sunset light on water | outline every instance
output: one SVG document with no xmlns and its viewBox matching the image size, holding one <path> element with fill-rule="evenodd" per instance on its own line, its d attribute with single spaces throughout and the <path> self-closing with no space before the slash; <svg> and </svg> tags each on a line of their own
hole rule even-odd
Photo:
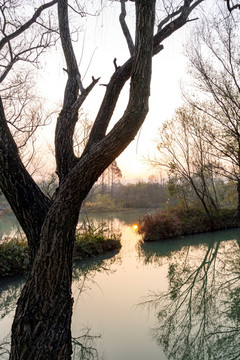
<svg viewBox="0 0 240 360">
<path fill-rule="evenodd" d="M 137 224 L 133 224 L 132 227 L 136 232 L 139 228 L 139 225 Z"/>
</svg>

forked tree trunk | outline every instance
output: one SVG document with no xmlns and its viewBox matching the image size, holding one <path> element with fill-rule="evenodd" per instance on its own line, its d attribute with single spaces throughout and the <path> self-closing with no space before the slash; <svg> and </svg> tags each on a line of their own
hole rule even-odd
<svg viewBox="0 0 240 360">
<path fill-rule="evenodd" d="M 61 175 L 59 189 L 43 223 L 40 240 L 40 246 L 34 261 L 30 275 L 19 299 L 15 317 L 12 328 L 12 344 L 10 360 L 69 360 L 71 356 L 71 332 L 72 300 L 71 291 L 74 236 L 81 204 L 94 183 L 102 173 L 133 139 L 144 120 L 148 110 L 148 99 L 150 91 L 151 69 L 155 0 L 139 0 L 136 4 L 137 14 L 135 59 L 133 65 L 129 103 L 123 116 L 110 132 L 99 141 L 94 140 L 89 148 L 73 167 L 68 169 L 65 174 L 65 165 L 61 166 L 65 161 L 59 161 L 58 165 Z M 62 126 L 66 126 L 71 117 L 66 117 L 65 122 L 61 118 L 60 129 L 56 134 L 56 143 L 61 144 Z M 61 145 L 56 152 L 57 158 L 62 158 Z M 66 1 L 60 0 L 59 5 L 60 10 L 66 6 Z M 59 10 L 59 16 L 64 17 L 64 12 Z M 73 159 L 73 155 L 70 150 L 69 159 Z M 70 136 L 66 130 L 66 136 Z M 69 160 L 68 165 L 73 163 Z"/>
</svg>

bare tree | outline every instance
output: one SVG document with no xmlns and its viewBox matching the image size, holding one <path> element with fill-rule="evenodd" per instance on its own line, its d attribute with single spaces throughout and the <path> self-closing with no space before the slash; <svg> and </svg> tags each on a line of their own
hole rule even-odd
<svg viewBox="0 0 240 360">
<path fill-rule="evenodd" d="M 35 78 L 37 74 L 35 70 L 41 67 L 39 59 L 41 55 L 50 47 L 54 45 L 59 37 L 55 19 L 49 11 L 47 15 L 43 12 L 52 7 L 57 1 L 52 1 L 43 5 L 37 9 L 31 18 L 28 20 L 25 14 L 29 12 L 29 4 L 18 0 L 10 2 L 8 1 L 2 1 L 0 5 L 0 32 L 1 36 L 0 45 L 0 85 L 1 83 L 0 93 L 4 106 L 5 114 L 9 128 L 18 148 L 21 159 L 28 170 L 31 168 L 31 173 L 36 172 L 36 166 L 33 167 L 33 160 L 36 156 L 35 143 L 35 134 L 39 127 L 43 126 L 49 123 L 49 116 L 44 114 L 42 107 L 43 100 L 38 94 Z M 25 31 L 30 30 L 28 34 Z"/>
<path fill-rule="evenodd" d="M 25 50 L 18 51 L 17 44 L 14 50 L 19 56 L 23 53 L 34 61 L 33 53 L 37 58 L 44 48 L 43 39 L 48 40 L 48 32 L 38 32 L 39 37 L 28 35 L 33 25 L 45 30 L 49 28 L 50 17 L 45 17 L 48 21 L 44 23 L 40 20 L 42 14 L 56 4 L 58 11 L 59 32 L 66 63 L 67 81 L 64 94 L 63 105 L 57 121 L 55 136 L 55 149 L 59 186 L 53 199 L 49 199 L 38 187 L 24 167 L 7 122 L 7 117 L 4 107 L 4 102 L 0 100 L 0 186 L 17 217 L 27 237 L 31 255 L 31 271 L 19 299 L 15 317 L 12 328 L 12 342 L 10 359 L 70 359 L 72 350 L 71 343 L 71 326 L 72 304 L 71 288 L 72 276 L 72 258 L 76 226 L 81 205 L 92 186 L 101 174 L 128 145 L 134 138 L 142 124 L 148 111 L 148 100 L 150 92 L 151 68 L 152 55 L 156 55 L 163 48 L 162 42 L 189 21 L 189 15 L 204 0 L 185 0 L 171 4 L 160 21 L 155 35 L 153 35 L 155 16 L 155 0 L 136 0 L 136 34 L 133 55 L 120 67 L 114 60 L 115 70 L 106 87 L 106 92 L 94 123 L 86 146 L 79 158 L 74 151 L 73 137 L 79 111 L 84 101 L 100 79 L 92 77 L 91 83 L 84 87 L 71 40 L 68 11 L 83 12 L 71 4 L 64 0 L 47 2 L 37 9 L 32 17 L 24 23 L 16 22 L 15 27 L 8 34 L 4 33 L 0 45 L 5 49 L 9 59 L 7 64 L 3 58 L 3 77 L 4 81 L 15 64 L 16 56 L 11 57 L 12 47 L 8 45 L 14 40 L 18 43 L 19 36 L 23 36 L 21 42 Z M 130 79 L 130 90 L 128 104 L 122 117 L 108 133 L 107 129 L 121 90 L 128 79 Z M 36 38 L 39 49 L 34 54 Z M 10 4 L 9 11 L 12 10 L 10 1 L 3 4 Z"/>
<path fill-rule="evenodd" d="M 203 136 L 215 149 L 215 154 L 221 161 L 216 161 L 215 165 L 217 165 L 215 171 L 229 180 L 235 182 L 237 190 L 238 203 L 237 210 L 237 217 L 240 218 L 240 132 L 239 128 L 240 122 L 240 82 L 239 59 L 240 54 L 238 45 L 239 21 L 239 17 L 238 12 L 229 17 L 226 9 L 222 8 L 220 3 L 218 10 L 218 17 L 209 17 L 202 22 L 202 26 L 197 31 L 194 43 L 187 47 L 187 55 L 190 61 L 191 67 L 190 73 L 193 77 L 194 85 L 197 92 L 202 95 L 193 97 L 187 96 L 188 101 L 199 110 L 206 114 L 209 120 L 209 125 L 204 129 Z"/>
<path fill-rule="evenodd" d="M 22 15 L 28 12 L 28 2 L 23 3 L 17 0 L 9 2 L 10 1 L 2 0 L 0 6 L 1 21 L 0 30 L 2 37 L 0 41 L 0 48 L 1 52 L 0 59 L 1 64 L 0 83 L 7 77 L 9 73 L 20 61 L 33 64 L 38 67 L 39 55 L 43 53 L 47 48 L 55 43 L 51 33 L 56 31 L 53 26 L 51 14 L 48 13 L 46 20 L 45 10 L 51 8 L 58 0 L 54 0 L 41 5 L 40 7 L 36 9 L 32 17 L 26 20 L 26 15 Z M 25 32 L 28 29 L 32 31 Z"/>
<path fill-rule="evenodd" d="M 117 162 L 115 159 L 110 165 L 102 174 L 99 179 L 99 183 L 101 186 L 101 193 L 104 194 L 105 192 L 109 192 L 113 197 L 113 192 L 114 184 L 119 182 L 122 176 L 122 173 L 120 169 L 117 164 Z"/>
<path fill-rule="evenodd" d="M 185 106 L 177 110 L 175 117 L 169 121 L 166 121 L 160 129 L 158 139 L 158 147 L 159 155 L 154 159 L 150 160 L 150 163 L 155 166 L 164 168 L 168 170 L 170 178 L 179 184 L 186 182 L 191 188 L 203 207 L 211 223 L 213 223 L 214 216 L 218 211 L 218 203 L 214 185 L 214 169 L 213 165 L 215 161 L 212 155 L 214 149 L 211 143 L 204 140 L 203 131 L 207 125 L 206 119 L 202 113 L 196 111 L 195 107 Z M 186 204 L 186 194 L 184 194 L 185 199 Z"/>
</svg>

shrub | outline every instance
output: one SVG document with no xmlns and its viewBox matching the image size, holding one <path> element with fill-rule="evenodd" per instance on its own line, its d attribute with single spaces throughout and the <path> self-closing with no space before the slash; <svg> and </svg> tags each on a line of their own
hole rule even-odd
<svg viewBox="0 0 240 360">
<path fill-rule="evenodd" d="M 15 238 L 13 239 L 6 239 L 0 243 L 0 277 L 16 274 L 22 273 L 27 270 L 29 262 L 29 256 L 28 247 L 26 241 L 22 239 Z"/>
<path fill-rule="evenodd" d="M 140 222 L 140 226 L 139 233 L 144 234 L 144 239 L 146 240 L 163 239 L 177 236 L 181 233 L 182 229 L 182 222 L 178 215 L 169 209 L 167 210 L 162 210 L 157 212 L 153 214 L 146 214 Z"/>
<path fill-rule="evenodd" d="M 142 233 L 145 241 L 158 240 L 175 237 L 182 235 L 197 233 L 240 226 L 234 215 L 235 211 L 227 209 L 221 209 L 219 213 L 214 215 L 211 222 L 202 208 L 192 207 L 187 211 L 180 206 L 176 207 L 168 208 L 161 210 L 153 214 L 147 214 L 141 219 L 140 224 L 139 233 Z"/>
<path fill-rule="evenodd" d="M 109 233 L 109 229 L 104 222 L 97 226 L 88 220 L 88 221 L 83 222 L 79 229 L 77 231 L 75 244 L 74 249 L 74 257 L 76 260 L 83 259 L 95 256 L 104 252 L 115 250 L 121 248 L 120 240 L 116 237 L 120 238 L 120 234 L 113 233 Z"/>
<path fill-rule="evenodd" d="M 120 242 L 119 240 L 112 238 L 105 238 L 104 236 L 98 235 L 91 238 L 88 236 L 77 236 L 74 249 L 74 256 L 75 260 L 79 260 L 84 259 L 91 257 L 94 257 L 102 253 L 104 253 L 108 251 L 112 251 L 120 248 L 121 247 Z"/>
</svg>

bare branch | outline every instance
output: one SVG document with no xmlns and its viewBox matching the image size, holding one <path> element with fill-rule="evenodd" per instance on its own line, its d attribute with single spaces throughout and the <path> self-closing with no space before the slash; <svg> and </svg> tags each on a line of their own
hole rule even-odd
<svg viewBox="0 0 240 360">
<path fill-rule="evenodd" d="M 172 33 L 179 29 L 189 21 L 188 17 L 191 13 L 199 4 L 203 2 L 203 0 L 195 0 L 197 1 L 191 0 L 184 0 L 184 4 L 181 8 L 181 12 L 176 11 L 178 16 L 173 21 L 170 15 L 170 20 L 172 20 L 172 21 L 168 22 L 165 26 L 158 31 L 154 38 L 154 47 L 162 43 L 162 41 L 169 37 Z M 169 16 L 168 14 L 167 19 Z M 163 19 L 162 24 L 164 21 Z"/>
<path fill-rule="evenodd" d="M 29 21 L 25 22 L 25 18 L 20 12 L 20 1 L 18 0 L 13 4 L 9 5 L 5 4 L 0 6 L 1 23 L 0 30 L 3 36 L 0 42 L 1 46 L 0 56 L 1 64 L 1 68 L 0 81 L 3 82 L 6 78 L 10 71 L 17 62 L 23 61 L 32 63 L 34 66 L 39 67 L 39 56 L 49 47 L 55 44 L 57 31 L 53 28 L 50 13 L 47 21 L 45 22 L 40 16 L 43 10 L 48 8 L 55 3 L 53 2 L 49 3 L 39 9 Z M 31 31 L 28 32 L 29 27 L 31 27 Z"/>
<path fill-rule="evenodd" d="M 129 30 L 125 20 L 126 14 L 125 0 L 120 0 L 121 4 L 121 12 L 119 18 L 123 33 L 126 39 L 128 46 L 131 57 L 134 53 L 134 44 Z"/>
<path fill-rule="evenodd" d="M 53 0 L 48 3 L 41 5 L 35 12 L 31 19 L 27 21 L 27 22 L 14 32 L 3 38 L 0 42 L 0 50 L 2 49 L 4 45 L 8 43 L 9 41 L 17 37 L 30 27 L 37 19 L 45 9 L 46 9 L 53 6 L 54 5 L 59 1 L 57 0 Z"/>
<path fill-rule="evenodd" d="M 106 92 L 100 108 L 94 123 L 85 152 L 87 152 L 92 145 L 102 139 L 105 135 L 110 121 L 116 105 L 119 95 L 124 85 L 129 78 L 131 74 L 132 67 L 133 61 L 133 57 L 131 57 L 122 66 L 117 68 L 115 72 L 112 76 L 106 88 Z M 173 33 L 180 28 L 185 25 L 188 21 L 188 17 L 195 8 L 199 4 L 204 0 L 189 1 L 191 0 L 185 0 L 184 4 L 181 8 L 181 12 L 179 13 L 177 18 L 166 24 L 154 37 L 154 41 L 153 56 L 163 49 L 163 45 L 161 43 Z"/>
<path fill-rule="evenodd" d="M 117 60 L 115 57 L 113 63 L 114 63 L 115 69 L 116 71 L 118 69 Z"/>
<path fill-rule="evenodd" d="M 77 63 L 72 44 L 69 26 L 68 15 L 68 6 L 67 1 L 61 0 L 58 3 L 58 8 L 59 28 L 62 47 L 67 66 L 67 70 L 68 78 L 64 96 L 64 102 L 63 107 L 66 108 L 72 105 L 76 100 L 78 96 L 79 88 L 79 84 L 82 89 L 83 87 L 81 81 L 81 75 L 80 75 Z"/>
<path fill-rule="evenodd" d="M 74 111 L 79 109 L 85 100 L 88 95 L 91 91 L 95 85 L 96 85 L 100 78 L 94 79 L 96 78 L 92 77 L 92 82 L 85 90 L 83 87 L 82 92 L 81 94 L 80 94 L 75 102 L 72 107 L 73 112 Z"/>
<path fill-rule="evenodd" d="M 59 115 L 57 123 L 55 138 L 55 145 L 57 168 L 57 172 L 61 181 L 76 163 L 77 159 L 74 153 L 73 139 L 74 131 L 78 118 L 78 110 L 85 100 L 93 88 L 99 80 L 92 77 L 92 83 L 85 89 L 83 86 L 74 51 L 71 38 L 68 19 L 68 6 L 66 0 L 59 0 L 58 6 L 59 22 L 60 35 L 64 54 L 67 65 L 66 73 L 67 71 L 68 78 L 65 90 L 63 109 Z M 80 95 L 78 94 L 80 89 Z"/>
<path fill-rule="evenodd" d="M 162 20 L 160 22 L 158 26 L 158 32 L 162 30 L 163 26 L 167 24 L 170 20 L 174 19 L 176 16 L 180 14 L 182 10 L 182 5 L 180 8 L 175 11 L 174 11 L 169 14 Z"/>
<path fill-rule="evenodd" d="M 230 0 L 225 0 L 227 4 L 227 9 L 228 7 L 229 12 L 231 12 L 236 9 L 240 9 L 240 4 L 236 4 L 232 6 L 230 4 Z"/>
</svg>

